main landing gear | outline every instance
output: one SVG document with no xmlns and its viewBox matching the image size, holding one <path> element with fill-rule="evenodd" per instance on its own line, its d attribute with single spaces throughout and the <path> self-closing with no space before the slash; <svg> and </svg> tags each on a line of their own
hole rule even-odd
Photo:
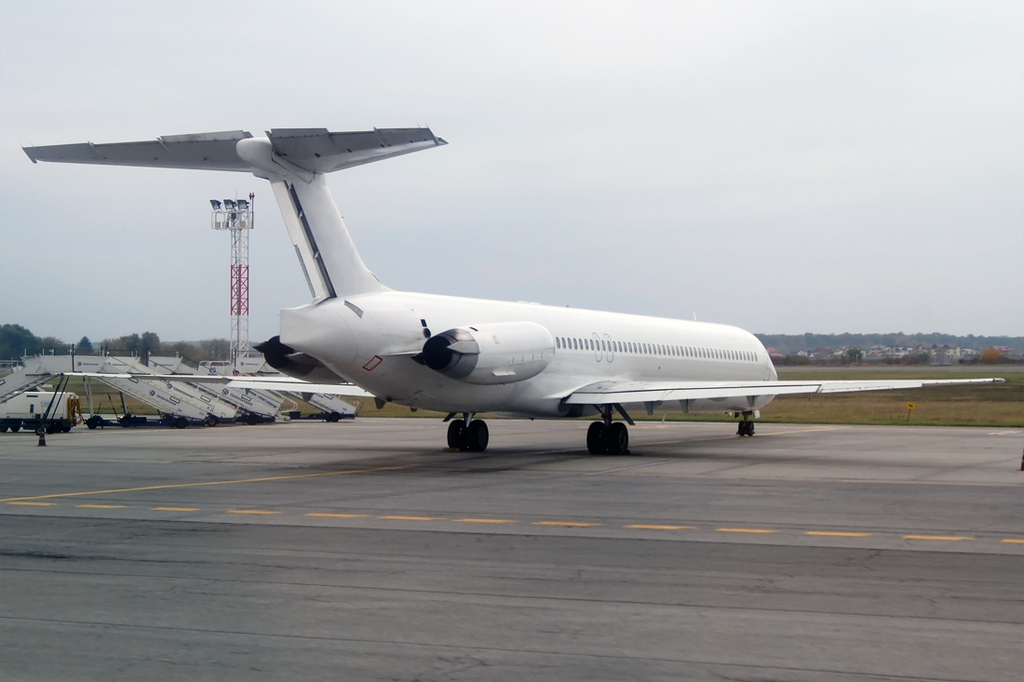
<svg viewBox="0 0 1024 682">
<path fill-rule="evenodd" d="M 484 420 L 473 420 L 473 413 L 466 412 L 461 419 L 452 419 L 449 424 L 447 435 L 448 448 L 462 451 L 479 452 L 485 451 L 489 442 L 489 430 Z M 454 418 L 454 413 L 448 415 L 448 419 Z"/>
<path fill-rule="evenodd" d="M 602 420 L 591 423 L 587 433 L 587 448 L 589 453 L 596 455 L 600 454 L 619 455 L 629 454 L 629 436 L 626 424 L 621 422 L 612 422 L 612 409 L 617 409 L 630 424 L 634 423 L 619 405 L 599 405 L 598 408 L 602 415 Z"/>
<path fill-rule="evenodd" d="M 742 414 L 743 419 L 738 424 L 737 436 L 747 436 L 751 437 L 754 436 L 754 430 L 755 422 L 748 420 L 752 413 L 746 412 Z"/>
</svg>

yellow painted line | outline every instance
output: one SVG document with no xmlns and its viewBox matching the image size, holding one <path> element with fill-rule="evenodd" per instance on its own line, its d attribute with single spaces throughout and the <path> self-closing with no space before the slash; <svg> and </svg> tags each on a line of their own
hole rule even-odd
<svg viewBox="0 0 1024 682">
<path fill-rule="evenodd" d="M 481 518 L 463 518 L 461 519 L 453 519 L 457 522 L 489 524 L 498 524 L 517 523 L 517 520 L 505 519 Z"/>
<path fill-rule="evenodd" d="M 56 503 L 39 502 L 23 501 L 11 501 L 7 503 L 12 505 L 27 506 L 55 506 Z"/>
<path fill-rule="evenodd" d="M 543 521 L 539 522 L 534 522 L 530 525 L 547 526 L 572 527 L 582 527 L 601 526 L 601 523 L 577 522 L 549 521 Z"/>
<path fill-rule="evenodd" d="M 273 515 L 281 513 L 279 511 L 263 510 L 245 510 L 247 509 L 236 510 L 232 509 L 227 511 L 227 513 L 236 514 L 261 515 Z"/>
<path fill-rule="evenodd" d="M 198 508 L 186 507 L 155 507 L 150 510 L 160 511 L 177 512 L 189 512 L 198 511 Z"/>
<path fill-rule="evenodd" d="M 380 516 L 379 519 L 394 520 L 428 521 L 433 520 L 443 520 L 446 518 L 444 517 L 409 516 L 399 515 L 391 515 L 387 516 Z"/>
<path fill-rule="evenodd" d="M 808 531 L 804 535 L 817 536 L 842 537 L 867 537 L 871 536 L 871 533 L 843 532 L 819 531 Z"/>
<path fill-rule="evenodd" d="M 1006 539 L 1002 539 L 1001 542 L 1003 543 L 1024 544 L 1024 539 L 1016 539 L 1008 538 Z"/>
<path fill-rule="evenodd" d="M 113 509 L 124 508 L 124 505 L 109 505 L 87 504 L 83 504 L 81 505 L 76 505 L 77 508 L 100 509 Z"/>
<path fill-rule="evenodd" d="M 920 540 L 943 541 L 952 541 L 973 540 L 976 538 L 964 536 L 942 536 L 920 535 L 903 535 L 902 539 Z"/>
<path fill-rule="evenodd" d="M 380 467 L 339 471 L 254 478 L 160 485 L 115 489 L 86 491 L 0 499 L 0 502 L 12 503 L 21 501 L 122 493 L 224 485 L 256 483 L 264 482 L 359 474 L 398 470 L 410 468 L 415 465 Z"/>
<path fill-rule="evenodd" d="M 311 517 L 340 518 L 367 518 L 370 516 L 366 514 L 354 514 L 332 513 L 308 513 L 304 516 Z"/>
<path fill-rule="evenodd" d="M 695 526 L 667 525 L 632 524 L 630 525 L 625 525 L 624 528 L 635 529 L 667 530 L 694 529 L 699 529 Z"/>
<path fill-rule="evenodd" d="M 776 530 L 764 529 L 735 528 L 726 528 L 717 528 L 716 531 L 721 532 L 747 533 L 760 534 L 772 534 L 777 532 Z"/>
</svg>

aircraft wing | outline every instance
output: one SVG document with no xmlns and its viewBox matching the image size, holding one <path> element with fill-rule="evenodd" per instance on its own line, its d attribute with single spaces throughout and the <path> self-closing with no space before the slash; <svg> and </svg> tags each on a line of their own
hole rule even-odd
<svg viewBox="0 0 1024 682">
<path fill-rule="evenodd" d="M 191 169 L 250 172 L 251 165 L 238 156 L 236 149 L 237 141 L 254 137 L 250 132 L 239 130 L 159 137 L 154 140 L 104 144 L 84 143 L 23 148 L 31 161 Z M 310 172 L 325 173 L 447 144 L 443 139 L 437 137 L 427 128 L 393 129 L 352 132 L 331 132 L 326 129 L 273 129 L 267 133 L 275 154 L 293 165 Z"/>
<path fill-rule="evenodd" d="M 593 405 L 621 403 L 656 402 L 775 395 L 829 393 L 914 389 L 929 386 L 992 383 L 1002 383 L 1002 378 L 983 378 L 978 379 L 926 380 L 915 379 L 905 380 L 801 381 L 752 381 L 742 382 L 698 381 L 689 382 L 683 381 L 606 381 L 594 383 L 578 389 L 564 399 L 564 403 Z"/>
<path fill-rule="evenodd" d="M 229 388 L 286 391 L 296 393 L 316 393 L 343 397 L 374 398 L 374 395 L 359 387 L 351 384 L 318 384 L 285 377 L 239 376 L 164 374 L 99 373 L 79 372 L 71 372 L 67 376 L 120 379 L 134 379 L 142 381 L 161 381 L 165 382 L 182 381 L 188 383 L 206 383 L 222 385 Z"/>
</svg>

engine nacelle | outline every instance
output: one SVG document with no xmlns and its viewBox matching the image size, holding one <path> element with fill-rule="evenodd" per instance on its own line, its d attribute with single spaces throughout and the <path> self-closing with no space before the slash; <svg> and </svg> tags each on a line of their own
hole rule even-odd
<svg viewBox="0 0 1024 682">
<path fill-rule="evenodd" d="M 290 377 L 316 383 L 336 383 L 346 381 L 315 358 L 304 353 L 298 352 L 281 342 L 279 336 L 274 336 L 268 341 L 254 345 L 255 349 L 263 354 L 267 364 Z"/>
<path fill-rule="evenodd" d="M 474 384 L 488 385 L 514 383 L 535 377 L 545 369 L 553 356 L 555 343 L 552 335 L 544 326 L 531 322 L 510 322 L 468 326 L 451 329 L 433 336 L 424 343 L 422 357 L 425 365 L 451 378 Z"/>
</svg>

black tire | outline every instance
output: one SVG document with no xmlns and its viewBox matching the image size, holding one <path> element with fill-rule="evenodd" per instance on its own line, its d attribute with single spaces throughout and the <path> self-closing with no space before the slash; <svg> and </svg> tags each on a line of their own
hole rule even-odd
<svg viewBox="0 0 1024 682">
<path fill-rule="evenodd" d="M 465 429 L 464 421 L 460 419 L 450 421 L 447 433 L 447 439 L 448 447 L 452 449 L 462 449 L 463 443 L 463 436 Z"/>
<path fill-rule="evenodd" d="M 91 430 L 95 430 L 100 424 L 101 418 L 93 416 L 87 419 L 85 423 L 87 427 Z"/>
<path fill-rule="evenodd" d="M 750 425 L 747 428 L 747 436 L 752 437 L 754 436 L 755 430 L 755 425 L 752 421 L 747 423 Z"/>
<path fill-rule="evenodd" d="M 588 429 L 586 441 L 588 452 L 593 455 L 603 454 L 607 451 L 606 440 L 606 430 L 603 422 L 597 421 L 591 423 Z"/>
<path fill-rule="evenodd" d="M 335 423 L 339 422 L 341 418 L 341 414 L 335 411 L 336 412 L 332 412 L 327 416 L 326 421 L 331 423 Z"/>
<path fill-rule="evenodd" d="M 616 422 L 610 425 L 607 435 L 607 452 L 611 455 L 622 455 L 630 453 L 628 448 L 629 442 L 628 429 L 625 423 L 620 422 Z"/>
<path fill-rule="evenodd" d="M 54 422 L 50 422 L 45 426 L 46 433 L 50 434 L 54 434 L 60 429 L 60 425 Z"/>
<path fill-rule="evenodd" d="M 61 431 L 64 433 L 68 433 L 72 430 L 72 426 L 70 425 L 61 425 Z"/>
<path fill-rule="evenodd" d="M 20 431 L 21 427 L 21 424 L 15 424 L 10 426 L 10 430 L 12 433 L 16 433 Z"/>
<path fill-rule="evenodd" d="M 204 420 L 204 424 L 208 427 L 213 427 L 219 425 L 219 420 L 215 415 L 209 414 Z"/>
<path fill-rule="evenodd" d="M 174 427 L 179 429 L 183 429 L 189 427 L 189 420 L 183 416 L 178 416 L 174 421 Z"/>
<path fill-rule="evenodd" d="M 474 452 L 481 452 L 485 451 L 489 442 L 489 430 L 485 422 L 481 420 L 474 420 L 470 424 L 465 434 L 465 449 Z"/>
<path fill-rule="evenodd" d="M 9 429 L 10 428 L 6 425 L 0 425 L 0 433 L 6 433 Z"/>
<path fill-rule="evenodd" d="M 259 415 L 253 413 L 249 413 L 246 417 L 245 422 L 249 425 L 255 425 L 260 424 L 262 420 Z"/>
</svg>

